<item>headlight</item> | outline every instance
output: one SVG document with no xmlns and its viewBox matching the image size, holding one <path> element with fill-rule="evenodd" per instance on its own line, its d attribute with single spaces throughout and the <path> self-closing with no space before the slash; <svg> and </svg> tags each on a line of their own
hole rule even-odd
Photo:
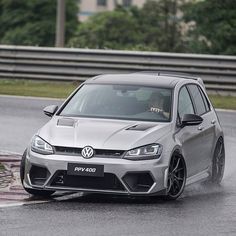
<svg viewBox="0 0 236 236">
<path fill-rule="evenodd" d="M 148 145 L 137 148 L 127 151 L 127 152 L 124 157 L 125 159 L 134 160 L 142 160 L 151 159 L 155 159 L 159 158 L 162 152 L 162 145 L 158 144 L 151 144 L 149 145 Z"/>
<path fill-rule="evenodd" d="M 54 152 L 52 146 L 45 141 L 41 138 L 38 136 L 34 136 L 34 137 L 31 144 L 31 150 L 37 153 L 44 154 L 53 154 Z"/>
</svg>

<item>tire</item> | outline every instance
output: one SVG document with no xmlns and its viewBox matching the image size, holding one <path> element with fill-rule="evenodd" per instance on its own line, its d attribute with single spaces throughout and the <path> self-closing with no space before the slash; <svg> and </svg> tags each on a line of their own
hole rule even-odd
<svg viewBox="0 0 236 236">
<path fill-rule="evenodd" d="M 178 153 L 174 153 L 171 159 L 168 172 L 167 190 L 167 194 L 164 196 L 164 200 L 175 200 L 181 195 L 184 190 L 185 185 L 186 181 L 186 166 L 184 158 L 179 154 Z"/>
<path fill-rule="evenodd" d="M 25 161 L 27 153 L 27 149 L 26 149 L 23 154 L 22 157 L 20 165 L 20 179 L 23 187 L 25 191 L 32 195 L 40 197 L 50 197 L 55 191 L 40 190 L 36 189 L 25 188 L 25 187 L 23 183 L 25 171 Z"/>
<path fill-rule="evenodd" d="M 207 182 L 209 182 L 213 183 L 211 184 L 219 185 L 221 182 L 223 178 L 225 166 L 225 151 L 224 142 L 223 138 L 219 138 L 219 140 L 218 140 L 215 148 L 213 157 L 212 162 L 212 168 L 211 172 L 210 181 Z"/>
</svg>

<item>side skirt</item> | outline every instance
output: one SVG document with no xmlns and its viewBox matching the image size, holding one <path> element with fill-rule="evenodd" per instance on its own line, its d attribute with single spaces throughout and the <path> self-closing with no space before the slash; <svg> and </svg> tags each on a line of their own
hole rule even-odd
<svg viewBox="0 0 236 236">
<path fill-rule="evenodd" d="M 200 172 L 197 174 L 193 176 L 187 178 L 186 182 L 186 186 L 192 184 L 192 183 L 201 182 L 205 180 L 210 176 L 208 167 L 207 169 L 201 172 Z"/>
</svg>

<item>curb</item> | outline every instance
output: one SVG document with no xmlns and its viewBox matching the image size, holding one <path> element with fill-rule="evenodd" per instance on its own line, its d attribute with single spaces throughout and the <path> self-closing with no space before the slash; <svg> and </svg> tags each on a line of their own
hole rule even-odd
<svg viewBox="0 0 236 236">
<path fill-rule="evenodd" d="M 20 177 L 20 167 L 21 155 L 14 153 L 4 152 L 0 152 L 0 162 L 4 167 L 4 171 L 3 169 L 0 173 L 0 205 L 4 205 L 4 203 L 13 201 L 16 202 L 23 201 L 28 198 L 29 198 L 29 194 L 25 192 L 21 184 Z"/>
</svg>

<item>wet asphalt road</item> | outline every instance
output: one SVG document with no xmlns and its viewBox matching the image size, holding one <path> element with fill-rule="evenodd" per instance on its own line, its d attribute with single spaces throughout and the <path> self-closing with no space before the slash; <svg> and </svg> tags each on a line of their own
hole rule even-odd
<svg viewBox="0 0 236 236">
<path fill-rule="evenodd" d="M 221 187 L 211 188 L 201 184 L 197 184 L 187 187 L 182 197 L 178 200 L 174 202 L 164 202 L 159 199 L 132 199 L 121 197 L 93 195 L 80 196 L 76 195 L 60 197 L 48 203 L 6 208 L 0 208 L 0 235 L 111 235 L 220 235 L 236 235 L 236 113 L 218 112 L 222 124 L 225 131 L 226 155 L 226 169 L 223 181 Z M 0 97 L 0 150 L 8 150 L 16 152 L 23 152 L 24 149 L 33 133 L 49 119 L 41 111 L 44 106 L 51 104 L 60 103 L 60 101 L 34 100 L 29 99 Z"/>
<path fill-rule="evenodd" d="M 30 140 L 34 133 L 47 122 L 50 118 L 44 115 L 43 108 L 52 104 L 59 105 L 63 102 L 59 100 L 47 100 L 43 99 L 39 100 L 31 99 L 24 99 L 17 97 L 10 97 L 0 96 L 0 150 L 4 150 L 11 151 L 19 153 L 23 153 Z"/>
</svg>

